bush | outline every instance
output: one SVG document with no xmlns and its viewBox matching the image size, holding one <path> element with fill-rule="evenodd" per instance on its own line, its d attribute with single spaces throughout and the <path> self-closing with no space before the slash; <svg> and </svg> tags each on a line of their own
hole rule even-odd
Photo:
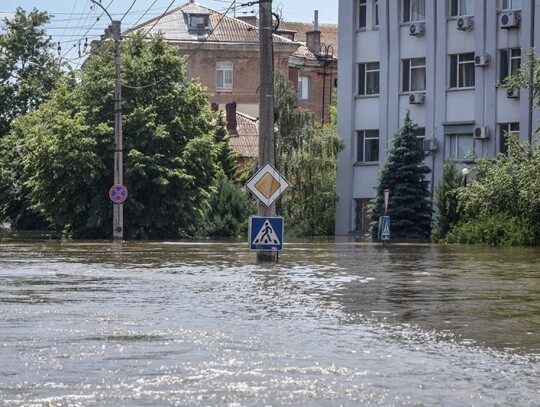
<svg viewBox="0 0 540 407">
<path fill-rule="evenodd" d="M 518 218 L 503 214 L 491 214 L 493 215 L 482 216 L 472 221 L 461 221 L 451 229 L 445 240 L 449 243 L 476 244 L 481 244 L 497 246 L 517 246 L 534 245 L 538 243 L 538 239 L 534 231 L 528 223 Z"/>
</svg>

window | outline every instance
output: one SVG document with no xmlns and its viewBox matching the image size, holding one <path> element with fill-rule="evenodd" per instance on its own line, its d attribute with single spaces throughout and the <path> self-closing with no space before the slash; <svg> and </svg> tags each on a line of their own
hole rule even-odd
<svg viewBox="0 0 540 407">
<path fill-rule="evenodd" d="M 418 127 L 416 131 L 416 135 L 418 143 L 420 149 L 423 150 L 424 146 L 423 146 L 425 138 L 425 128 L 421 127 Z"/>
<path fill-rule="evenodd" d="M 474 16 L 474 0 L 451 0 L 450 5 L 450 14 L 452 17 L 461 16 Z"/>
<path fill-rule="evenodd" d="M 366 163 L 379 161 L 379 130 L 363 130 L 357 132 L 357 162 L 362 162 Z"/>
<path fill-rule="evenodd" d="M 354 198 L 355 208 L 355 216 L 354 223 L 355 231 L 358 232 L 367 233 L 370 228 L 371 219 L 369 215 L 369 206 L 372 202 L 372 198 Z"/>
<path fill-rule="evenodd" d="M 425 0 L 403 0 L 403 22 L 412 22 L 425 21 Z"/>
<path fill-rule="evenodd" d="M 228 62 L 218 62 L 216 66 L 217 72 L 216 85 L 216 89 L 225 90 L 231 90 L 233 87 L 233 64 Z"/>
<path fill-rule="evenodd" d="M 499 125 L 499 133 L 500 137 L 499 142 L 499 152 L 503 154 L 508 157 L 509 155 L 509 150 L 508 146 L 511 139 L 515 140 L 519 140 L 519 122 L 512 123 L 505 123 Z"/>
<path fill-rule="evenodd" d="M 475 83 L 475 76 L 474 53 L 468 53 L 466 54 L 450 55 L 450 88 L 459 88 L 474 87 Z"/>
<path fill-rule="evenodd" d="M 203 24 L 206 29 L 210 28 L 209 27 L 209 16 L 207 15 L 200 15 L 192 14 L 194 15 L 189 15 L 189 29 L 192 30 L 196 30 L 198 25 L 199 24 Z"/>
<path fill-rule="evenodd" d="M 461 160 L 465 159 L 469 157 L 473 151 L 473 133 L 466 133 L 464 134 L 453 134 L 447 135 L 447 146 L 446 150 L 448 159 Z"/>
<path fill-rule="evenodd" d="M 365 29 L 367 26 L 367 0 L 358 0 L 358 28 Z"/>
<path fill-rule="evenodd" d="M 501 0 L 501 9 L 504 10 L 521 10 L 522 8 L 522 0 Z"/>
<path fill-rule="evenodd" d="M 374 0 L 374 26 L 377 27 L 379 26 L 379 4 L 378 0 Z"/>
<path fill-rule="evenodd" d="M 500 50 L 500 76 L 499 78 L 501 81 L 505 79 L 510 76 L 516 75 L 520 69 L 521 63 L 521 49 L 518 48 L 514 49 L 506 49 Z"/>
<path fill-rule="evenodd" d="M 402 61 L 403 65 L 402 90 L 404 92 L 411 92 L 422 91 L 426 89 L 426 65 L 425 58 L 417 58 L 415 59 L 408 59 Z"/>
<path fill-rule="evenodd" d="M 373 62 L 371 63 L 359 64 L 358 73 L 358 95 L 378 95 L 380 91 L 379 88 L 379 80 L 380 76 L 379 71 L 379 62 Z"/>
<path fill-rule="evenodd" d="M 298 99 L 304 100 L 308 100 L 310 96 L 310 82 L 309 77 L 299 77 L 298 80 L 298 91 L 297 95 Z"/>
</svg>

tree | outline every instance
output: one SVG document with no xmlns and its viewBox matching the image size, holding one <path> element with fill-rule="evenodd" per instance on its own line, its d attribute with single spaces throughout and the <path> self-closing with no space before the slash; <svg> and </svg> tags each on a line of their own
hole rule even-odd
<svg viewBox="0 0 540 407">
<path fill-rule="evenodd" d="M 49 22 L 50 18 L 46 12 L 40 12 L 35 9 L 27 14 L 22 8 L 18 8 L 13 18 L 3 20 L 5 26 L 0 34 L 0 102 L 0 137 L 4 136 L 8 131 L 13 120 L 18 117 L 37 107 L 47 99 L 54 87 L 59 75 L 59 65 L 51 51 L 51 41 L 46 35 L 43 26 Z"/>
<path fill-rule="evenodd" d="M 46 12 L 33 11 L 28 14 L 19 7 L 13 18 L 3 20 L 5 26 L 0 34 L 0 139 L 7 135 L 14 120 L 36 108 L 50 97 L 57 80 L 61 76 L 59 62 L 53 55 L 50 41 L 42 27 L 51 20 Z M 17 163 L 22 145 L 17 141 L 16 148 L 0 149 L 1 161 L 7 164 L 0 167 L 0 221 L 7 221 L 16 229 L 46 229 L 48 224 L 42 215 L 33 210 L 28 199 L 29 191 L 24 182 L 24 173 Z"/>
<path fill-rule="evenodd" d="M 124 207 L 124 225 L 126 238 L 177 238 L 195 233 L 207 206 L 217 171 L 215 136 L 217 129 L 213 114 L 209 111 L 207 97 L 201 85 L 195 81 L 185 82 L 183 59 L 159 36 L 147 42 L 139 34 L 122 43 L 123 78 L 124 182 L 130 193 Z M 93 44 L 91 54 L 84 64 L 79 81 L 75 83 L 62 82 L 50 101 L 14 123 L 10 141 L 3 145 L 7 149 L 19 146 L 20 155 L 12 155 L 27 175 L 24 183 L 29 189 L 29 197 L 35 209 L 40 211 L 51 224 L 73 237 L 100 238 L 110 237 L 112 226 L 112 204 L 108 197 L 108 190 L 113 182 L 114 126 L 114 74 L 113 41 Z"/>
<path fill-rule="evenodd" d="M 275 82 L 275 115 L 278 131 L 276 135 L 276 160 L 278 169 L 287 180 L 292 184 L 292 188 L 282 196 L 279 209 L 287 221 L 289 233 L 298 235 L 311 236 L 334 235 L 336 205 L 337 197 L 335 190 L 337 169 L 337 154 L 343 147 L 343 142 L 337 134 L 335 122 L 331 125 L 322 128 L 315 124 L 313 115 L 308 111 L 296 107 L 296 93 L 288 79 L 281 75 L 277 75 Z"/>
<path fill-rule="evenodd" d="M 376 236 L 379 217 L 384 214 L 384 192 L 387 188 L 390 192 L 388 207 L 388 214 L 391 219 L 391 232 L 393 237 L 400 238 L 429 238 L 431 229 L 431 207 L 429 198 L 430 194 L 428 188 L 429 182 L 424 178 L 431 170 L 423 164 L 424 153 L 418 141 L 418 126 L 411 121 L 410 112 L 407 112 L 403 125 L 393 139 L 393 146 L 388 153 L 388 157 L 381 171 L 376 189 L 376 199 L 370 210 L 370 214 L 372 221 L 372 236 Z"/>
<path fill-rule="evenodd" d="M 457 173 L 455 162 L 444 163 L 442 177 L 435 189 L 435 205 L 437 209 L 433 225 L 432 238 L 436 241 L 440 241 L 444 239 L 453 226 L 457 224 L 460 219 L 460 213 L 458 207 L 458 201 L 457 192 L 462 183 L 462 176 Z"/>
</svg>

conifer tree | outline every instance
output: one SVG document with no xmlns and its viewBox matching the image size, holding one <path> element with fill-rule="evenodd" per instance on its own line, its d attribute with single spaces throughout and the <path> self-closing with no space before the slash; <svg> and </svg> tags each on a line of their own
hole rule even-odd
<svg viewBox="0 0 540 407">
<path fill-rule="evenodd" d="M 376 197 L 374 203 L 370 209 L 370 214 L 372 221 L 372 236 L 376 237 L 379 217 L 384 214 L 384 190 L 390 190 L 388 209 L 388 214 L 391 219 L 391 237 L 396 238 L 426 238 L 430 236 L 432 210 L 430 201 L 429 184 L 425 177 L 431 170 L 423 164 L 424 152 L 418 141 L 418 126 L 412 122 L 408 111 L 403 124 L 393 139 L 393 146 L 388 153 L 388 158 L 381 171 L 376 189 Z"/>
</svg>

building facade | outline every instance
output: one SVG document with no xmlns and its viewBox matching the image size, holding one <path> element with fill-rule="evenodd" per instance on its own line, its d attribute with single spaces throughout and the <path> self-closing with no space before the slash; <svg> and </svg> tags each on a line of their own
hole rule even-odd
<svg viewBox="0 0 540 407">
<path fill-rule="evenodd" d="M 432 193 L 440 177 L 444 162 L 454 161 L 460 166 L 472 166 L 477 157 L 493 157 L 500 153 L 506 153 L 506 139 L 513 136 L 521 141 L 531 141 L 533 132 L 540 119 L 540 114 L 533 109 L 529 91 L 524 88 L 510 93 L 496 84 L 515 72 L 525 59 L 528 51 L 540 42 L 540 29 L 535 29 L 535 23 L 540 25 L 540 2 L 532 0 L 339 0 L 340 57 L 338 75 L 338 130 L 346 145 L 339 157 L 338 163 L 336 235 L 363 233 L 368 229 L 367 206 L 374 196 L 377 179 L 394 135 L 402 125 L 407 109 L 420 128 L 419 139 L 426 153 L 425 164 L 432 169 L 429 180 Z"/>
</svg>

